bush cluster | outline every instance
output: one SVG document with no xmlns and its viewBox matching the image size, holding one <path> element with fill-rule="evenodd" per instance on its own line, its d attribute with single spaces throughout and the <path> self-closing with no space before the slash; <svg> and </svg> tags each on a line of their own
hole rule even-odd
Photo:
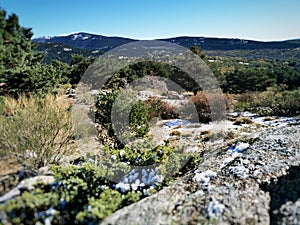
<svg viewBox="0 0 300 225">
<path fill-rule="evenodd" d="M 145 101 L 137 100 L 131 100 L 135 98 L 130 92 L 122 92 L 118 90 L 113 90 L 111 91 L 102 91 L 99 95 L 96 102 L 96 108 L 95 121 L 100 124 L 101 124 L 102 128 L 107 130 L 110 137 L 112 137 L 117 144 L 118 147 L 122 147 L 121 143 L 118 143 L 117 137 L 122 137 L 130 141 L 130 137 L 136 137 L 141 138 L 146 137 L 150 129 L 150 123 L 151 119 L 158 117 L 165 119 L 171 119 L 178 118 L 178 113 L 176 112 L 176 108 L 158 98 L 152 97 Z M 115 111 L 113 113 L 117 118 L 112 125 L 112 110 L 113 106 Z M 124 120 L 128 120 L 128 123 L 125 123 Z M 127 113 L 130 115 L 126 117 Z"/>
<path fill-rule="evenodd" d="M 10 224 L 97 224 L 106 217 L 110 215 L 117 210 L 123 207 L 133 203 L 159 190 L 182 172 L 194 168 L 197 163 L 199 163 L 200 158 L 195 155 L 187 155 L 184 157 L 185 163 L 183 168 L 181 162 L 183 156 L 180 154 L 171 155 L 178 151 L 173 147 L 167 145 L 154 147 L 146 142 L 143 144 L 139 144 L 131 148 L 126 148 L 117 150 L 107 148 L 103 157 L 103 161 L 95 157 L 88 157 L 83 162 L 66 167 L 60 166 L 52 166 L 56 182 L 49 184 L 37 184 L 35 189 L 30 193 L 26 191 L 20 196 L 6 202 L 0 206 L 0 210 L 3 216 L 0 222 Z M 130 186 L 131 188 L 124 190 L 118 188 L 118 184 L 108 178 L 115 176 L 121 179 L 127 174 L 127 176 L 131 174 L 127 167 L 129 164 L 136 165 L 150 165 L 161 162 L 164 163 L 161 169 L 161 175 L 168 174 L 172 170 L 176 172 L 170 178 L 165 180 L 160 183 L 156 183 L 151 187 L 147 185 L 134 188 Z"/>
<path fill-rule="evenodd" d="M 282 88 L 278 86 L 272 86 L 274 87 L 269 87 L 266 91 L 262 92 L 255 92 L 237 95 L 234 97 L 237 99 L 237 103 L 235 105 L 235 109 L 241 111 L 245 111 L 247 110 L 255 112 L 263 116 L 270 116 L 274 115 L 279 116 L 296 116 L 300 114 L 300 89 L 290 91 L 286 90 L 282 90 Z"/>
<path fill-rule="evenodd" d="M 217 93 L 211 93 L 207 94 L 204 92 L 200 91 L 199 90 L 195 96 L 190 97 L 190 101 L 194 104 L 198 114 L 199 122 L 203 122 L 206 123 L 211 121 L 211 109 L 208 100 L 209 97 L 210 102 L 215 104 L 216 106 L 220 105 L 220 107 L 224 108 L 224 106 L 227 111 L 230 111 L 232 109 L 233 105 L 233 98 L 228 94 L 223 94 L 221 95 Z"/>
</svg>

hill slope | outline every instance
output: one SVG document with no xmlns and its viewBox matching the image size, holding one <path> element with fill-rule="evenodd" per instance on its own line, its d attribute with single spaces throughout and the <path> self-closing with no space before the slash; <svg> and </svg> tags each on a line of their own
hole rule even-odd
<svg viewBox="0 0 300 225">
<path fill-rule="evenodd" d="M 300 39 L 281 41 L 265 42 L 249 40 L 218 38 L 194 37 L 173 37 L 175 38 L 161 39 L 158 40 L 174 43 L 189 48 L 194 45 L 199 46 L 204 50 L 204 54 L 213 56 L 238 57 L 250 59 L 256 59 L 261 58 L 263 59 L 284 61 L 289 60 L 300 60 Z M 114 48 L 138 40 L 120 37 L 108 37 L 100 35 L 85 33 L 76 33 L 68 35 L 49 37 L 42 37 L 33 39 L 33 41 L 39 43 L 38 50 L 47 53 L 44 62 L 49 62 L 53 59 L 58 59 L 65 62 L 69 62 L 72 54 L 81 54 L 85 56 L 98 56 L 104 52 L 108 51 Z"/>
<path fill-rule="evenodd" d="M 249 40 L 237 39 L 216 38 L 196 37 L 173 37 L 175 38 L 160 39 L 158 40 L 165 41 L 175 43 L 184 47 L 188 48 L 194 45 L 199 46 L 205 50 L 234 50 L 243 49 L 247 50 L 266 49 L 275 49 L 300 48 L 300 41 L 298 40 L 279 41 L 265 42 Z M 44 43 L 60 43 L 69 45 L 78 48 L 89 50 L 99 50 L 106 51 L 118 46 L 138 40 L 120 37 L 108 37 L 100 35 L 84 33 L 76 33 L 65 36 L 43 37 L 34 39 L 35 42 Z"/>
</svg>

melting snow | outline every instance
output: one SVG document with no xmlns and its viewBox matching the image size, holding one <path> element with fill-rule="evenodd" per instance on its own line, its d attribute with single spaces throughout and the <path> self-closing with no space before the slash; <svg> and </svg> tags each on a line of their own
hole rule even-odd
<svg viewBox="0 0 300 225">
<path fill-rule="evenodd" d="M 207 187 L 208 185 L 209 187 L 210 181 L 210 180 L 214 178 L 217 174 L 217 173 L 210 170 L 207 170 L 207 171 L 199 173 L 196 170 L 196 173 L 193 179 L 193 181 L 199 183 L 199 184 Z"/>
<path fill-rule="evenodd" d="M 241 156 L 243 151 L 249 148 L 250 144 L 248 143 L 242 143 L 240 142 L 235 145 L 232 145 L 228 150 L 229 154 L 230 152 L 230 157 L 225 158 L 220 166 L 220 170 L 221 169 L 225 167 L 236 158 Z"/>
<path fill-rule="evenodd" d="M 170 128 L 173 128 L 179 126 L 185 126 L 189 124 L 190 124 L 190 122 L 186 120 L 176 119 L 178 120 L 174 120 L 166 122 L 165 125 Z"/>
<path fill-rule="evenodd" d="M 244 179 L 248 177 L 248 174 L 249 170 L 243 165 L 237 165 L 239 166 L 235 166 L 229 167 L 229 171 L 233 174 L 237 176 L 242 179 Z"/>
<path fill-rule="evenodd" d="M 74 34 L 72 37 L 72 40 L 76 40 L 80 37 L 82 36 L 78 34 Z"/>
<path fill-rule="evenodd" d="M 228 150 L 228 151 L 232 156 L 235 153 L 240 153 L 244 151 L 245 149 L 249 148 L 250 144 L 248 143 L 242 143 L 240 142 L 235 145 L 232 145 Z"/>
<path fill-rule="evenodd" d="M 208 205 L 207 210 L 208 217 L 212 218 L 219 217 L 223 212 L 225 208 L 225 205 L 214 199 L 213 198 L 213 202 L 212 200 Z"/>
<path fill-rule="evenodd" d="M 276 118 L 270 120 L 266 120 L 266 117 L 255 117 L 257 118 L 252 118 L 253 121 L 257 123 L 266 125 L 274 127 L 283 127 L 289 125 L 289 124 L 297 122 L 297 119 L 292 117 L 282 117 L 275 119 Z"/>
<path fill-rule="evenodd" d="M 116 184 L 116 188 L 122 191 L 123 192 L 127 191 L 131 189 L 136 190 L 140 187 L 143 187 L 148 186 L 151 190 L 158 183 L 162 182 L 163 180 L 163 176 L 159 175 L 158 176 L 158 172 L 157 168 L 155 169 L 142 169 L 142 171 L 137 171 L 134 169 L 130 172 L 124 176 L 122 178 L 118 184 Z"/>
<path fill-rule="evenodd" d="M 72 51 L 72 49 L 68 48 L 64 48 L 63 50 L 69 52 L 67 51 Z"/>
<path fill-rule="evenodd" d="M 121 150 L 119 154 L 120 154 L 121 157 L 126 154 L 126 151 L 125 150 Z"/>
<path fill-rule="evenodd" d="M 246 111 L 247 112 L 243 112 L 242 115 L 242 116 L 247 117 L 252 117 L 257 116 L 257 114 Z"/>
</svg>

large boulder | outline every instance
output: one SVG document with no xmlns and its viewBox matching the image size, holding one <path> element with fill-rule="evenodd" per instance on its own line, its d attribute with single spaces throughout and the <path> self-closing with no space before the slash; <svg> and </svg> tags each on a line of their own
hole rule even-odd
<svg viewBox="0 0 300 225">
<path fill-rule="evenodd" d="M 300 125 L 291 126 L 287 125 L 279 128 L 275 127 L 262 129 L 249 136 L 235 141 L 227 147 L 212 147 L 213 151 L 206 155 L 197 169 L 181 178 L 171 186 L 141 201 L 119 210 L 104 220 L 101 224 L 200 224 L 300 224 L 300 212 L 299 208 L 300 196 Z"/>
</svg>

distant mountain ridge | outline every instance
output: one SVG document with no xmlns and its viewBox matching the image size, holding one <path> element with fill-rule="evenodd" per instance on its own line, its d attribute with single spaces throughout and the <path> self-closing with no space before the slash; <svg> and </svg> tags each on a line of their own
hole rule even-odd
<svg viewBox="0 0 300 225">
<path fill-rule="evenodd" d="M 73 47 L 78 48 L 89 50 L 96 50 L 107 51 L 115 47 L 135 41 L 134 39 L 125 38 L 119 37 L 107 37 L 105 36 L 81 32 L 79 33 L 74 33 L 69 35 L 65 35 L 50 37 L 49 36 L 36 38 L 32 40 L 39 43 L 57 43 L 69 45 Z"/>
<path fill-rule="evenodd" d="M 275 41 L 267 42 L 248 40 L 232 38 L 217 38 L 195 37 L 184 36 L 182 37 L 178 37 L 162 39 L 158 39 L 158 40 L 170 42 L 189 48 L 194 45 L 199 46 L 204 50 L 247 50 L 270 49 L 281 49 L 300 48 L 300 39 L 291 40 L 283 41 Z M 139 40 L 134 39 L 119 37 L 110 37 L 94 34 L 81 32 L 65 35 L 50 37 L 49 36 L 36 38 L 32 40 L 39 43 L 57 43 L 69 45 L 73 47 L 88 50 L 99 50 L 104 52 L 121 45 L 128 43 Z"/>
</svg>

